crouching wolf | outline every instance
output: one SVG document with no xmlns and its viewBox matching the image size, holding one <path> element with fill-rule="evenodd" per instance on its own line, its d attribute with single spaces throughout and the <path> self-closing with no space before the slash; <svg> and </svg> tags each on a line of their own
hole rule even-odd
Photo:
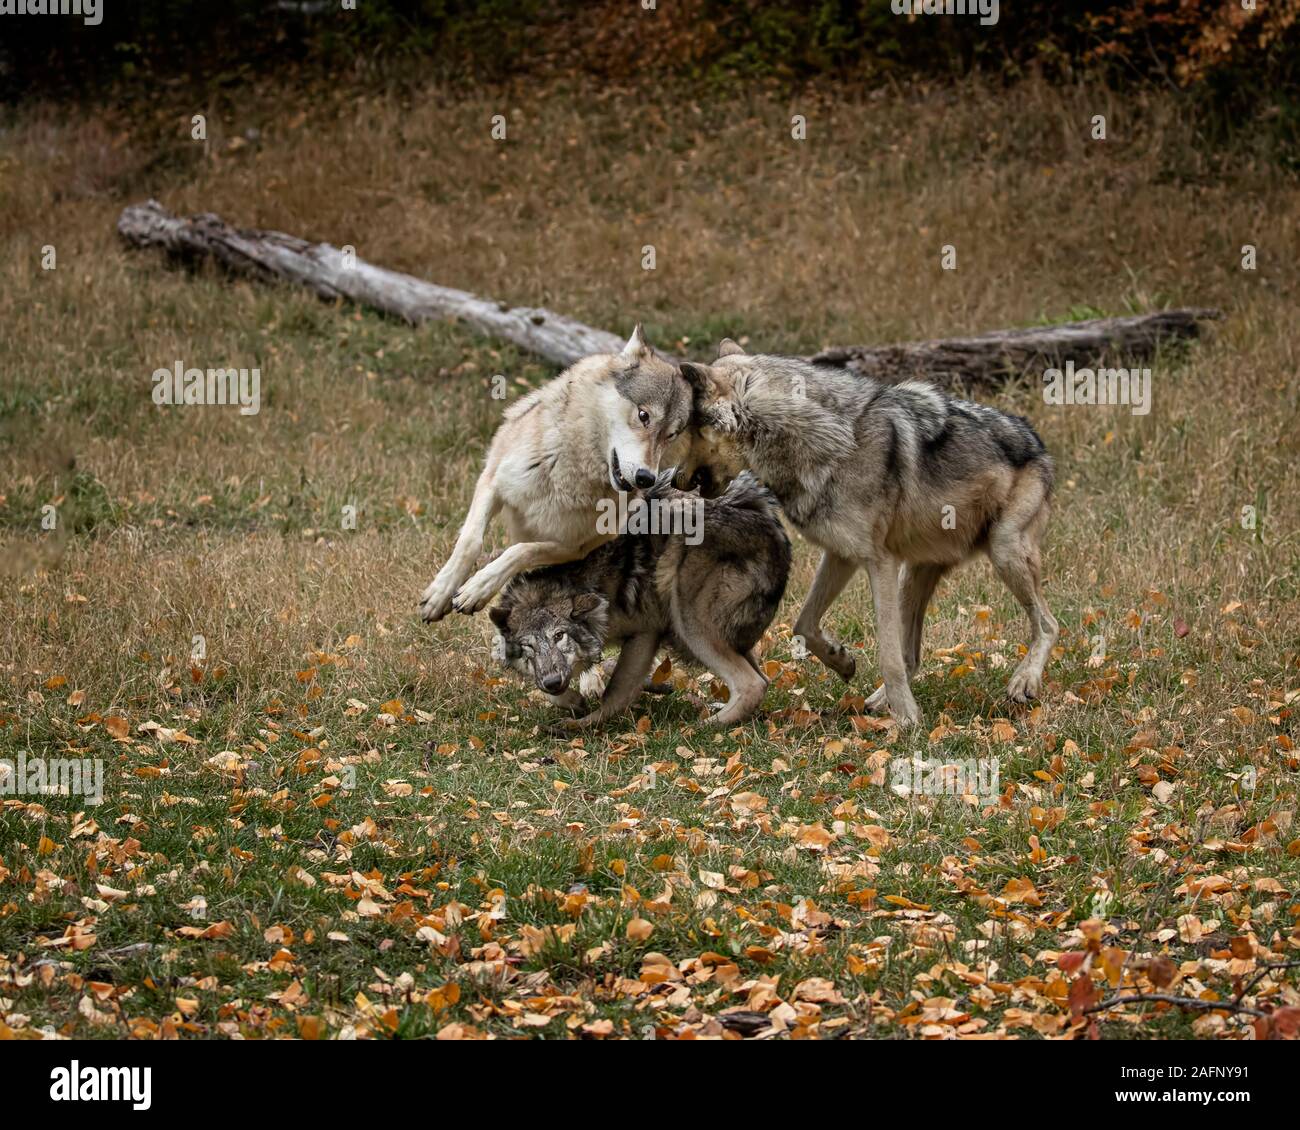
<svg viewBox="0 0 1300 1130">
<path fill-rule="evenodd" d="M 675 366 L 652 350 L 639 324 L 621 353 L 590 355 L 510 407 L 494 437 L 468 512 L 451 556 L 422 594 L 420 608 L 425 621 L 439 621 L 453 608 L 467 614 L 483 609 L 513 576 L 527 570 L 580 558 L 615 535 L 600 529 L 601 506 L 616 502 L 620 493 L 655 486 L 661 462 L 689 424 L 690 392 Z M 510 547 L 476 573 L 475 568 L 490 522 L 499 511 L 504 517 Z"/>
<path fill-rule="evenodd" d="M 1009 682 L 1007 695 L 1018 703 L 1036 698 L 1058 629 L 1040 588 L 1040 543 L 1048 517 L 1054 465 L 1030 423 L 987 406 L 955 399 L 922 382 L 889 385 L 852 372 L 813 365 L 797 359 L 748 354 L 728 338 L 713 365 L 682 364 L 682 372 L 693 388 L 697 424 L 717 442 L 724 440 L 775 493 L 791 523 L 825 552 L 794 630 L 811 652 L 848 681 L 856 671 L 854 659 L 820 627 L 822 616 L 859 567 L 865 565 L 871 582 L 883 686 L 867 701 L 871 710 L 888 709 L 903 728 L 920 721 L 909 682 L 919 663 L 924 615 L 936 585 L 948 570 L 982 549 L 1029 617 L 1033 640 Z"/>
<path fill-rule="evenodd" d="M 722 728 L 737 724 L 756 712 L 767 686 L 752 650 L 776 614 L 787 580 L 792 552 L 773 497 L 750 473 L 739 476 L 719 498 L 705 499 L 670 488 L 671 471 L 665 471 L 643 504 L 666 502 L 671 509 L 697 507 L 703 536 L 697 544 L 657 522 L 660 532 L 621 535 L 581 560 L 531 572 L 513 580 L 489 614 L 497 630 L 495 658 L 536 681 L 539 688 L 565 705 L 577 705 L 582 699 L 569 684 L 598 668 L 606 644 L 621 644 L 621 652 L 597 710 L 559 725 L 579 729 L 601 724 L 633 704 L 663 643 L 702 663 L 726 683 L 731 696 L 709 723 Z M 671 522 L 676 531 L 685 523 Z"/>
</svg>

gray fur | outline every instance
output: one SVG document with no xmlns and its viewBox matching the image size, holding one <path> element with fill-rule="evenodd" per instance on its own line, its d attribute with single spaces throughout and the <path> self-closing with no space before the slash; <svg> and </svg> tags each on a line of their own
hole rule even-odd
<svg viewBox="0 0 1300 1130">
<path fill-rule="evenodd" d="M 622 650 L 598 710 L 565 724 L 572 729 L 598 725 L 632 704 L 649 673 L 659 646 L 666 644 L 703 664 L 726 682 L 732 695 L 711 723 L 723 727 L 741 722 L 758 708 L 767 685 L 751 652 L 773 619 L 785 589 L 792 553 L 772 495 L 750 474 L 739 475 L 719 498 L 706 500 L 672 489 L 670 470 L 646 496 L 680 506 L 702 506 L 703 542 L 692 547 L 680 533 L 624 534 L 578 561 L 530 572 L 512 581 L 490 614 L 498 633 L 496 656 L 553 696 L 567 695 L 572 681 L 598 665 L 606 645 L 622 644 Z"/>
<path fill-rule="evenodd" d="M 866 566 L 871 578 L 884 686 L 870 699 L 874 709 L 886 705 L 904 727 L 920 720 L 909 682 L 919 662 L 921 628 L 927 603 L 943 573 L 982 549 L 1028 613 L 1034 633 L 1029 653 L 1013 675 L 1007 693 L 1018 702 L 1035 697 L 1058 629 L 1041 596 L 1039 542 L 1046 523 L 1053 478 L 1051 457 L 1028 421 L 976 403 L 960 400 L 919 381 L 890 385 L 845 370 L 812 365 L 799 359 L 746 354 L 726 341 L 714 365 L 683 364 L 682 372 L 693 387 L 697 431 L 693 449 L 707 449 L 712 460 L 723 448 L 756 473 L 777 496 L 791 522 L 826 553 L 795 629 L 812 653 L 847 679 L 855 673 L 854 659 L 819 627 L 823 614 L 859 566 Z"/>
</svg>

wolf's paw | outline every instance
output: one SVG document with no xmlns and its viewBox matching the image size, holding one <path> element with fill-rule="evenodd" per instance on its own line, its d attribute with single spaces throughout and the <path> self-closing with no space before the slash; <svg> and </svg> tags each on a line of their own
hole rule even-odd
<svg viewBox="0 0 1300 1130">
<path fill-rule="evenodd" d="M 831 643 L 823 662 L 846 682 L 851 682 L 856 672 L 856 660 L 841 643 Z"/>
<path fill-rule="evenodd" d="M 444 578 L 441 572 L 426 588 L 422 594 L 419 606 L 422 620 L 430 623 L 439 621 L 444 618 L 451 609 L 456 585 L 453 577 Z"/>
<path fill-rule="evenodd" d="M 581 695 L 599 700 L 604 695 L 607 683 L 607 673 L 601 663 L 582 671 L 578 678 L 578 688 Z"/>
<path fill-rule="evenodd" d="M 723 730 L 730 729 L 745 722 L 759 710 L 762 694 L 748 696 L 743 700 L 729 700 L 725 703 L 718 704 L 702 722 L 705 727 Z"/>
<path fill-rule="evenodd" d="M 471 615 L 486 607 L 497 593 L 499 587 L 494 576 L 485 568 L 465 582 L 455 593 L 451 601 L 451 606 L 460 613 Z"/>
<path fill-rule="evenodd" d="M 604 723 L 608 716 L 601 713 L 600 708 L 589 713 L 559 718 L 542 728 L 554 737 L 570 737 L 579 732 L 587 730 Z"/>
<path fill-rule="evenodd" d="M 888 698 L 883 684 L 865 699 L 864 711 L 874 713 L 884 713 L 888 711 Z"/>
<path fill-rule="evenodd" d="M 1016 703 L 1028 703 L 1038 699 L 1041 689 L 1042 677 L 1041 673 L 1035 670 L 1029 670 L 1017 669 L 1009 680 L 1006 693 L 1009 700 Z"/>
<path fill-rule="evenodd" d="M 915 700 L 901 705 L 898 709 L 891 708 L 890 712 L 900 731 L 906 731 L 918 726 L 922 718 Z"/>
<path fill-rule="evenodd" d="M 542 730 L 552 736 L 559 737 L 569 737 L 584 727 L 580 723 L 580 718 L 576 716 L 558 718 L 544 725 Z"/>
</svg>

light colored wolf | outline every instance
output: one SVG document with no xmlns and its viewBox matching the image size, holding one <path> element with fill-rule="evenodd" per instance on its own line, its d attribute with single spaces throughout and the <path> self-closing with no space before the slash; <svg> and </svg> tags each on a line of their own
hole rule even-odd
<svg viewBox="0 0 1300 1130">
<path fill-rule="evenodd" d="M 707 500 L 671 489 L 667 470 L 641 505 L 664 501 L 673 509 L 698 508 L 702 542 L 669 531 L 667 522 L 651 534 L 624 534 L 580 560 L 531 572 L 513 580 L 489 614 L 498 632 L 493 651 L 497 659 L 534 680 L 539 688 L 562 704 L 578 706 L 582 699 L 569 685 L 598 667 L 606 644 L 622 645 L 599 708 L 580 718 L 563 719 L 556 728 L 582 729 L 602 723 L 629 707 L 639 694 L 661 644 L 668 644 L 705 665 L 727 684 L 731 696 L 708 724 L 725 728 L 742 722 L 757 710 L 768 686 L 752 650 L 772 621 L 785 589 L 792 552 L 773 497 L 750 473 L 739 475 L 719 497 Z M 673 520 L 675 531 L 688 524 Z"/>
<path fill-rule="evenodd" d="M 1029 421 L 978 404 L 956 399 L 925 383 L 886 384 L 845 370 L 813 365 L 798 359 L 749 354 L 728 338 L 713 365 L 683 363 L 681 369 L 694 391 L 694 410 L 705 447 L 729 447 L 775 492 L 792 524 L 825 552 L 794 631 L 812 653 L 847 680 L 855 672 L 854 658 L 819 626 L 824 613 L 860 566 L 867 567 L 872 590 L 883 684 L 867 702 L 871 709 L 887 708 L 903 728 L 916 724 L 921 717 L 909 684 L 920 660 L 923 621 L 930 597 L 943 574 L 982 549 L 1028 615 L 1033 635 L 1027 653 L 1010 677 L 1007 694 L 1015 702 L 1029 701 L 1040 693 L 1043 672 L 1059 628 L 1041 595 L 1040 543 L 1048 517 L 1054 465 Z M 679 476 L 691 477 L 689 463 Z"/>
<path fill-rule="evenodd" d="M 615 535 L 598 529 L 602 503 L 617 503 L 619 493 L 654 486 L 666 452 L 686 429 L 690 418 L 690 391 L 675 365 L 661 358 L 647 342 L 639 323 L 621 353 L 591 355 L 509 407 L 494 437 L 468 512 L 451 556 L 422 595 L 420 606 L 424 621 L 439 621 L 452 609 L 471 614 L 486 606 L 511 578 L 524 571 L 580 558 Z M 474 569 L 490 523 L 499 511 L 504 517 L 510 547 L 476 573 Z"/>
</svg>

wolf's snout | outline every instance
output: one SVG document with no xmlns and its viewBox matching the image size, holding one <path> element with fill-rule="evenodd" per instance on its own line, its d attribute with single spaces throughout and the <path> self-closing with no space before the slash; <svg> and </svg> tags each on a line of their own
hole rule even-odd
<svg viewBox="0 0 1300 1130">
<path fill-rule="evenodd" d="M 565 688 L 566 681 L 562 675 L 553 673 L 541 678 L 540 683 L 542 689 L 546 692 L 552 694 L 557 694 L 562 693 Z"/>
<path fill-rule="evenodd" d="M 648 489 L 654 485 L 656 481 L 656 477 L 653 472 L 645 468 L 639 468 L 634 475 L 634 481 L 636 486 L 641 489 Z"/>
</svg>

